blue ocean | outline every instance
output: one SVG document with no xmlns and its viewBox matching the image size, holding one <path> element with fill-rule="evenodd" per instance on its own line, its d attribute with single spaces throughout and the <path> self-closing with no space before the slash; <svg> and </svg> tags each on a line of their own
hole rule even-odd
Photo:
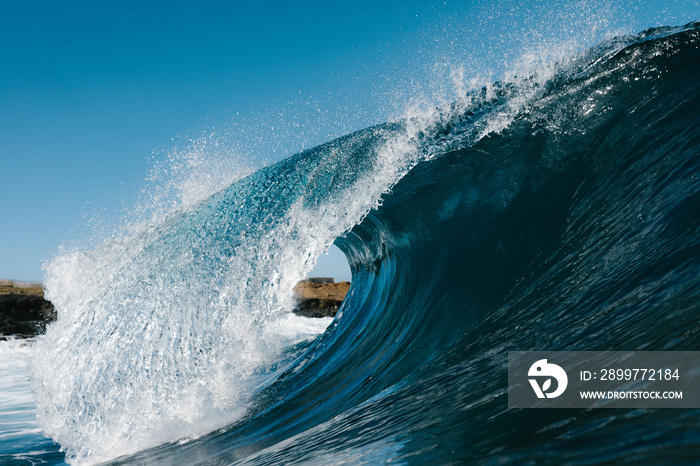
<svg viewBox="0 0 700 466">
<path fill-rule="evenodd" d="M 1 342 L 0 464 L 288 465 L 293 464 L 698 464 L 700 460 L 700 410 L 685 409 L 509 409 L 507 399 L 507 351 L 550 350 L 700 350 L 700 22 L 615 37 L 490 83 L 467 88 L 454 100 L 349 134 L 243 176 L 217 192 L 109 239 L 95 249 L 64 251 L 47 266 L 46 293 L 58 310 L 58 320 L 33 342 Z M 350 291 L 335 319 L 307 319 L 293 314 L 293 289 L 332 243 L 346 255 L 353 276 Z"/>
</svg>

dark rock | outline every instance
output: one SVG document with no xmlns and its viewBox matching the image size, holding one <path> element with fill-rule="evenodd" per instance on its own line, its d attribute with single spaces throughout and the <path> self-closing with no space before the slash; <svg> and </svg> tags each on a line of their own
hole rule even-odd
<svg viewBox="0 0 700 466">
<path fill-rule="evenodd" d="M 328 299 L 321 299 L 312 298 L 308 299 L 299 300 L 297 306 L 294 311 L 295 314 L 305 317 L 315 318 L 328 317 L 334 317 L 340 307 L 342 300 Z"/>
<path fill-rule="evenodd" d="M 53 305 L 41 296 L 19 293 L 12 293 L 8 294 L 0 294 L 0 336 L 10 336 L 31 337 L 45 332 L 46 325 L 56 319 L 56 314 Z"/>
</svg>

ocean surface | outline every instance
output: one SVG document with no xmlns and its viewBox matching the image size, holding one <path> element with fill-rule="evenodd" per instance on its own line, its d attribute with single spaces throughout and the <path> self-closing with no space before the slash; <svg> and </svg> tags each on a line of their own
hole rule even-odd
<svg viewBox="0 0 700 466">
<path fill-rule="evenodd" d="M 58 311 L 58 321 L 33 343 L 0 342 L 0 464 L 158 464 L 162 465 L 413 464 L 697 464 L 700 460 L 700 411 L 687 409 L 507 409 L 507 353 L 511 350 L 700 350 L 700 23 L 619 37 L 501 81 L 471 88 L 452 102 L 351 134 L 261 169 L 209 197 L 108 241 L 94 250 L 65 252 L 49 263 L 45 290 Z M 292 289 L 332 242 L 346 254 L 352 271 L 352 287 L 335 320 L 312 321 L 292 315 Z"/>
</svg>

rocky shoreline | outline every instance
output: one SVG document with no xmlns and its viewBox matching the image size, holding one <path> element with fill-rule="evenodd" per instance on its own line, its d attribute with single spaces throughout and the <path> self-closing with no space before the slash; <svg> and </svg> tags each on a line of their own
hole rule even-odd
<svg viewBox="0 0 700 466">
<path fill-rule="evenodd" d="M 324 278 L 311 278 L 303 281 L 297 284 L 294 289 L 298 304 L 293 313 L 301 316 L 313 318 L 328 317 L 335 317 L 336 314 L 350 287 L 350 282 L 344 281 L 336 283 L 332 279 Z"/>
<path fill-rule="evenodd" d="M 0 339 L 9 337 L 28 338 L 45 333 L 46 325 L 57 319 L 53 304 L 45 299 L 41 284 L 34 283 L 14 282 L 7 280 L 0 280 Z M 311 318 L 330 317 L 335 316 L 350 287 L 350 283 L 346 281 L 335 283 L 331 278 L 312 278 L 299 282 L 294 289 L 297 305 L 293 312 L 298 315 Z"/>
<path fill-rule="evenodd" d="M 20 282 L 13 282 L 6 280 L 0 280 L 0 338 L 11 336 L 23 338 L 32 337 L 44 333 L 46 325 L 56 319 L 56 314 L 52 303 L 44 299 L 43 290 L 40 284 L 27 284 Z"/>
</svg>

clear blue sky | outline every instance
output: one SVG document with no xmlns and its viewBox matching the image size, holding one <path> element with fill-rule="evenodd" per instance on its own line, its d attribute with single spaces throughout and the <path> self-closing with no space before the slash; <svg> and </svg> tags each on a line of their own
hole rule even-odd
<svg viewBox="0 0 700 466">
<path fill-rule="evenodd" d="M 0 277 L 32 281 L 43 280 L 42 263 L 56 253 L 60 245 L 85 240 L 97 223 L 116 221 L 136 203 L 153 164 L 205 137 L 258 167 L 354 130 L 388 119 L 422 89 L 438 93 L 446 69 L 462 65 L 467 72 L 496 76 L 523 44 L 569 37 L 597 24 L 605 24 L 591 36 L 607 31 L 634 32 L 648 26 L 685 23 L 700 18 L 698 0 L 653 2 L 624 1 L 594 2 L 484 0 L 480 1 L 230 2 L 34 1 L 0 2 Z M 336 257 L 316 273 L 346 279 Z"/>
</svg>

